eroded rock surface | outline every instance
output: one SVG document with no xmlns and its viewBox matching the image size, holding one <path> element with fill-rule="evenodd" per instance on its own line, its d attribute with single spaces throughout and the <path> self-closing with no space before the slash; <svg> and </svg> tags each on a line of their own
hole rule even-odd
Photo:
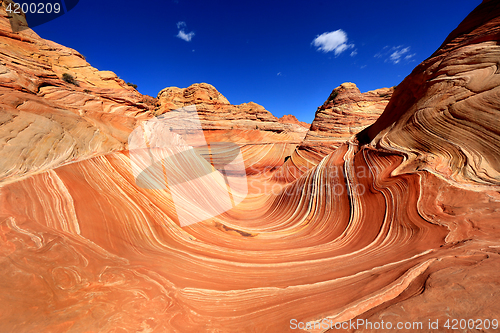
<svg viewBox="0 0 500 333">
<path fill-rule="evenodd" d="M 387 105 L 391 97 L 394 90 L 393 88 L 383 88 L 362 93 L 360 91 L 354 83 L 347 82 L 334 89 L 323 105 L 318 108 L 313 122 L 305 140 L 304 144 L 312 144 L 318 142 L 324 142 L 333 143 L 333 146 L 338 146 L 362 130 L 375 122 L 382 113 Z"/>
<path fill-rule="evenodd" d="M 16 33 L 12 31 L 11 22 L 23 21 L 23 17 L 9 17 L 2 6 L 0 10 L 0 107 L 2 111 L 0 115 L 0 182 L 9 182 L 21 177 L 52 168 L 59 165 L 126 148 L 127 137 L 138 121 L 152 117 L 150 110 L 151 106 L 144 102 L 144 97 L 111 72 L 98 70 L 90 66 L 81 54 L 71 49 L 41 38 L 29 29 Z M 62 79 L 65 74 L 74 79 L 72 84 Z"/>
<path fill-rule="evenodd" d="M 169 87 L 162 90 L 157 97 L 159 106 L 156 111 L 156 114 L 162 114 L 168 111 L 191 105 L 195 105 L 199 116 L 203 123 L 204 129 L 211 130 L 218 129 L 229 130 L 233 129 L 240 130 L 259 130 L 280 133 L 287 131 L 291 133 L 298 132 L 298 138 L 302 139 L 307 131 L 301 126 L 292 126 L 295 125 L 301 125 L 288 122 L 281 122 L 261 105 L 252 102 L 235 105 L 230 104 L 228 100 L 210 84 L 204 83 L 194 84 L 186 88 Z"/>
<path fill-rule="evenodd" d="M 311 125 L 307 123 L 300 121 L 293 115 L 285 115 L 278 119 L 279 122 L 287 124 L 294 124 L 299 125 L 307 129 L 309 129 Z"/>
<path fill-rule="evenodd" d="M 440 48 L 430 57 L 418 66 L 414 70 L 398 87 L 385 111 L 375 124 L 366 129 L 358 135 L 360 143 L 370 143 L 377 147 L 405 152 L 409 157 L 399 169 L 402 172 L 426 168 L 430 171 L 449 177 L 457 181 L 488 184 L 500 184 L 500 145 L 498 107 L 500 88 L 500 73 L 499 69 L 500 49 L 499 42 L 500 20 L 498 13 L 500 4 L 496 1 L 489 1 L 482 4 L 467 17 L 448 37 Z"/>
<path fill-rule="evenodd" d="M 362 93 L 354 83 L 347 82 L 334 89 L 324 104 L 317 109 L 314 120 L 304 140 L 296 149 L 287 163 L 274 177 L 277 180 L 289 182 L 295 180 L 312 167 L 318 164 L 323 158 L 367 127 L 373 124 L 383 112 L 393 94 L 394 88 L 383 88 Z"/>
<path fill-rule="evenodd" d="M 186 88 L 169 87 L 164 89 L 158 94 L 157 101 L 158 106 L 155 111 L 156 116 L 173 110 L 188 106 L 195 105 L 207 141 L 226 141 L 236 143 L 240 146 L 244 155 L 248 173 L 260 173 L 274 170 L 282 165 L 286 157 L 291 155 L 296 147 L 301 143 L 307 133 L 307 128 L 292 121 L 290 122 L 280 121 L 262 106 L 252 102 L 237 105 L 233 105 L 219 92 L 212 85 L 205 83 L 191 85 Z"/>
<path fill-rule="evenodd" d="M 124 139 L 134 123 L 153 116 L 159 109 L 150 110 L 132 88 L 122 87 L 121 81 L 87 68 L 84 75 L 69 65 L 59 66 L 62 60 L 43 48 L 45 44 L 67 53 L 69 63 L 84 61 L 72 51 L 39 39 L 27 30 L 14 36 L 4 14 L 0 39 L 3 73 L 0 77 L 1 102 L 6 111 L 0 129 L 4 136 L 13 136 L 2 145 L 3 181 L 0 191 L 0 332 L 324 332 L 322 327 L 304 324 L 364 319 L 374 322 L 424 322 L 450 319 L 499 319 L 500 188 L 498 184 L 499 78 L 500 2 L 486 0 L 454 31 L 437 52 L 424 62 L 397 88 L 380 119 L 353 138 L 350 129 L 338 129 L 332 141 L 349 132 L 348 141 L 336 144 L 318 160 L 310 158 L 308 170 L 286 182 L 272 176 L 289 168 L 288 162 L 275 172 L 294 133 L 273 131 L 284 126 L 258 106 L 231 106 L 224 97 L 208 86 L 194 89 L 189 101 L 182 90 L 172 89 L 171 108 L 195 101 L 207 122 L 206 137 L 227 135 L 227 139 L 240 138 L 245 164 L 262 166 L 248 173 L 246 198 L 234 209 L 183 228 L 179 225 L 171 189 L 147 189 L 137 185 L 130 167 L 130 151 L 124 148 Z M 58 75 L 73 69 L 80 87 L 63 82 Z M 223 115 L 231 115 L 241 128 L 231 130 Z M 259 120 L 267 126 L 263 131 L 247 128 Z M 179 157 L 179 167 L 190 168 L 190 161 Z M 51 130 L 32 127 L 43 121 Z M 253 109 L 249 116 L 233 110 Z M 346 93 L 346 106 L 356 102 Z M 293 330 L 293 319 L 304 329 Z M 197 199 L 211 201 L 218 195 L 208 196 Z M 161 167 L 155 177 L 165 177 Z M 449 332 L 441 325 L 435 332 Z M 279 135 L 289 142 L 278 144 Z M 163 93 L 158 102 L 166 106 Z M 223 182 L 217 190 L 228 190 Z M 353 331 L 371 331 L 362 327 Z M 497 332 L 491 327 L 482 331 Z"/>
</svg>

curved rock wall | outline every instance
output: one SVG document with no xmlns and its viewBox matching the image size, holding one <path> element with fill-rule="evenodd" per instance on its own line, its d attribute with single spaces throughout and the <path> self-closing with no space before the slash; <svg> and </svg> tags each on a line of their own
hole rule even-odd
<svg viewBox="0 0 500 333">
<path fill-rule="evenodd" d="M 500 185 L 500 126 L 498 104 L 500 89 L 500 47 L 498 43 L 500 32 L 499 1 L 489 1 L 479 6 L 453 31 L 440 48 L 430 57 L 417 67 L 397 88 L 383 115 L 372 125 L 357 136 L 362 144 L 370 142 L 374 146 L 404 153 L 409 157 L 397 172 L 404 172 L 425 169 L 460 182 Z"/>
<path fill-rule="evenodd" d="M 68 65 L 58 72 L 62 60 L 41 57 L 51 50 L 39 51 L 51 44 L 29 35 L 0 34 L 1 54 L 4 74 L 0 76 L 1 103 L 5 109 L 0 129 L 5 138 L 1 149 L 3 180 L 0 191 L 0 332 L 254 332 L 325 331 L 316 324 L 295 331 L 291 322 L 314 323 L 366 320 L 373 322 L 423 322 L 422 331 L 428 331 L 428 321 L 455 319 L 498 319 L 500 290 L 498 271 L 500 267 L 500 189 L 498 185 L 499 80 L 497 75 L 500 5 L 498 1 L 485 1 L 453 32 L 440 49 L 398 86 L 380 119 L 353 138 L 350 130 L 337 127 L 351 138 L 316 151 L 316 159 L 305 153 L 288 161 L 276 171 L 295 146 L 296 132 L 285 130 L 279 133 L 272 129 L 286 127 L 257 106 L 233 106 L 207 86 L 190 94 L 171 88 L 173 108 L 192 95 L 209 123 L 220 128 L 207 128 L 204 136 L 240 143 L 247 169 L 248 196 L 235 208 L 201 222 L 184 227 L 178 223 L 175 200 L 170 189 L 146 189 L 137 185 L 130 167 L 130 152 L 124 148 L 124 139 L 135 123 L 151 117 L 165 105 L 160 95 L 160 107 L 151 111 L 136 92 L 116 79 L 95 88 L 90 83 L 102 74 L 87 67 L 91 79 L 77 73 L 78 87 L 63 81 L 57 74 L 74 68 Z M 258 121 L 236 113 L 240 128 L 228 129 L 223 115 L 250 107 L 255 109 L 248 117 L 262 115 L 268 129 L 258 131 L 244 126 Z M 307 165 L 306 171 L 282 181 L 290 162 Z M 327 128 L 323 136 L 336 139 L 342 135 Z M 83 58 L 59 46 L 73 62 Z M 180 167 L 190 162 L 179 156 Z M 154 177 L 163 176 L 164 170 L 158 168 Z M 353 332 L 373 331 L 362 327 Z M 248 165 L 260 165 L 250 171 Z"/>
<path fill-rule="evenodd" d="M 326 156 L 331 153 L 342 144 L 351 139 L 358 133 L 375 122 L 385 109 L 393 93 L 394 88 L 383 88 L 362 93 L 354 83 L 347 82 L 334 89 L 324 104 L 317 109 L 314 120 L 303 142 L 299 145 L 285 165 L 273 176 L 275 180 L 283 182 L 291 182 L 298 178 L 312 167 L 316 165 Z"/>
</svg>

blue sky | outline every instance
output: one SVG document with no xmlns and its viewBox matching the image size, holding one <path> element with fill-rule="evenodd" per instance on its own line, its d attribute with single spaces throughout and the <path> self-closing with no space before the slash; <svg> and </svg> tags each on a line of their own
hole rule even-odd
<svg viewBox="0 0 500 333">
<path fill-rule="evenodd" d="M 101 1 L 80 0 L 79 4 L 65 15 L 33 29 L 42 37 L 75 49 L 84 55 L 91 65 L 101 70 L 111 70 L 124 80 L 137 84 L 141 93 L 156 96 L 161 89 L 171 86 L 186 87 L 194 83 L 205 82 L 213 84 L 233 105 L 252 101 L 262 105 L 276 116 L 293 113 L 301 121 L 312 122 L 317 107 L 325 101 L 333 89 L 344 82 L 355 82 L 362 92 L 396 85 L 408 75 L 416 65 L 428 57 L 439 47 L 446 37 L 481 1 L 477 0 L 361 1 L 312 0 L 304 1 L 191 1 L 187 0 Z"/>
</svg>

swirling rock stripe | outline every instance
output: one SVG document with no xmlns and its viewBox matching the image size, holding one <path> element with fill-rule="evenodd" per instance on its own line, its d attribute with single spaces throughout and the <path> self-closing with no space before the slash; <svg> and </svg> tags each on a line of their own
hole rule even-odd
<svg viewBox="0 0 500 333">
<path fill-rule="evenodd" d="M 488 1 L 481 4 L 450 34 L 439 50 L 418 66 L 414 70 L 396 89 L 392 98 L 383 114 L 374 124 L 357 135 L 361 143 L 369 143 L 374 146 L 395 151 L 404 152 L 409 157 L 397 172 L 409 172 L 420 169 L 426 169 L 432 172 L 468 185 L 500 185 L 500 128 L 499 113 L 500 75 L 498 59 L 500 58 L 500 6 L 498 1 Z"/>
<path fill-rule="evenodd" d="M 434 252 L 444 241 L 447 229 L 424 220 L 417 210 L 421 175 L 390 176 L 391 171 L 402 161 L 400 156 L 381 153 L 371 149 L 363 149 L 355 154 L 356 146 L 344 145 L 297 181 L 276 193 L 252 192 L 248 200 L 229 212 L 199 224 L 181 228 L 175 223 L 175 208 L 166 191 L 138 189 L 130 172 L 127 153 L 103 156 L 65 166 L 4 187 L 1 192 L 5 231 L 14 235 L 22 229 L 37 237 L 40 249 L 48 246 L 44 234 L 53 235 L 72 248 L 80 262 L 67 265 L 52 264 L 59 282 L 49 286 L 39 287 L 48 295 L 56 295 L 55 299 L 41 295 L 45 302 L 66 309 L 70 318 L 77 318 L 76 309 L 64 305 L 70 297 L 63 288 L 78 288 L 80 297 L 87 298 L 103 287 L 95 272 L 107 270 L 106 260 L 116 260 L 117 270 L 123 272 L 138 270 L 146 273 L 131 273 L 123 284 L 134 283 L 134 289 L 148 299 L 163 298 L 167 292 L 172 309 L 176 309 L 166 325 L 162 316 L 152 316 L 154 322 L 184 332 L 219 330 L 229 332 L 240 329 L 267 331 L 282 331 L 291 318 L 310 320 L 333 315 L 345 308 L 354 307 L 368 295 L 375 299 L 374 306 L 397 296 L 402 291 L 391 294 L 392 286 L 404 280 L 409 284 L 415 277 L 410 273 L 436 256 Z M 121 314 L 117 317 L 127 316 L 138 300 L 129 297 L 129 305 L 120 308 L 120 301 L 130 289 L 124 286 L 123 295 L 102 294 L 102 300 Z M 47 271 L 47 263 L 33 261 L 29 266 L 30 272 Z M 87 274 L 92 282 L 80 282 L 82 274 Z M 20 256 L 28 249 L 14 245 Z M 88 266 L 91 261 L 101 268 L 93 270 Z M 139 327 L 144 323 L 138 319 L 131 327 Z M 21 224 L 17 231 L 8 220 Z M 150 288 L 150 284 L 162 286 L 165 290 Z M 55 318 L 46 327 L 57 324 L 59 319 Z M 78 242 L 80 247 L 74 248 L 70 242 Z M 85 319 L 74 321 L 83 326 Z"/>
</svg>

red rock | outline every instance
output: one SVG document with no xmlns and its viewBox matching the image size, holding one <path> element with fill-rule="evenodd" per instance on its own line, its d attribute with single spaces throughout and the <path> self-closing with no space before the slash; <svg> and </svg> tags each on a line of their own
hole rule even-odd
<svg viewBox="0 0 500 333">
<path fill-rule="evenodd" d="M 361 93 L 354 83 L 347 82 L 334 89 L 324 104 L 317 109 L 314 120 L 303 142 L 299 145 L 285 165 L 274 176 L 274 180 L 289 182 L 295 180 L 311 168 L 316 165 L 327 155 L 331 153 L 343 143 L 348 141 L 361 131 L 376 121 L 388 103 L 393 93 L 394 88 L 383 88 Z"/>
<path fill-rule="evenodd" d="M 299 125 L 303 127 L 308 129 L 310 128 L 310 124 L 304 122 L 298 121 L 298 120 L 295 116 L 291 115 L 285 115 L 278 119 L 279 122 L 287 124 L 292 124 Z"/>
<path fill-rule="evenodd" d="M 29 28 L 18 33 L 13 32 L 4 6 L 0 10 L 0 41 L 3 45 L 0 51 L 0 124 L 0 153 L 2 157 L 0 164 L 0 183 L 8 182 L 67 163 L 126 148 L 128 135 L 140 119 L 151 118 L 150 106 L 143 102 L 143 97 L 136 91 L 129 87 L 112 72 L 98 70 L 90 66 L 78 52 L 50 41 L 42 39 Z M 65 73 L 72 75 L 77 85 L 65 82 L 62 78 Z M 24 17 L 17 16 L 11 19 L 16 24 L 23 24 Z"/>
<path fill-rule="evenodd" d="M 10 48 L 0 50 L 4 68 L 0 79 L 2 108 L 0 128 L 4 141 L 1 150 L 3 179 L 0 195 L 0 332 L 146 332 L 291 332 L 294 324 L 302 323 L 303 331 L 324 331 L 317 323 L 367 319 L 372 322 L 423 322 L 439 320 L 441 332 L 447 319 L 497 319 L 500 258 L 500 191 L 496 177 L 500 105 L 497 75 L 500 6 L 497 1 L 484 2 L 466 19 L 435 54 L 423 63 L 398 87 L 378 122 L 333 149 L 318 162 L 303 155 L 311 169 L 289 183 L 271 179 L 287 145 L 270 139 L 296 135 L 272 130 L 287 128 L 256 105 L 232 106 L 208 87 L 192 92 L 206 122 L 205 138 L 221 137 L 222 141 L 240 137 L 245 163 L 266 165 L 271 168 L 247 176 L 249 194 L 239 206 L 197 224 L 179 227 L 171 186 L 166 189 L 146 189 L 137 185 L 130 167 L 130 152 L 122 146 L 134 123 L 143 126 L 166 103 L 160 99 L 152 112 L 137 92 L 108 75 L 101 76 L 90 67 L 76 76 L 80 87 L 66 83 L 44 63 L 60 64 L 54 52 L 42 48 L 49 44 L 27 30 L 17 35 L 3 29 L 0 40 Z M 348 104 L 360 95 L 346 93 L 341 106 L 331 103 L 332 110 Z M 78 63 L 81 58 L 59 45 L 60 53 L 68 52 L 68 63 Z M 240 129 L 228 129 L 231 123 L 224 116 L 232 113 Z M 248 128 L 260 121 L 257 115 L 262 115 L 263 131 Z M 183 94 L 172 103 L 192 103 Z M 352 131 L 340 128 L 332 141 Z M 9 27 L 5 15 L 0 17 L 0 27 Z M 198 200 L 217 200 L 216 191 L 211 197 L 200 196 Z M 82 91 L 91 80 L 98 86 Z M 164 170 L 157 170 L 156 177 L 164 177 Z M 354 331 L 374 331 L 363 326 Z M 252 108 L 250 115 L 239 112 Z M 419 331 L 432 331 L 424 325 Z"/>
<path fill-rule="evenodd" d="M 500 91 L 500 75 L 498 75 L 498 60 L 500 51 L 498 47 L 500 19 L 498 15 L 498 1 L 489 1 L 478 6 L 447 38 L 440 48 L 431 56 L 418 66 L 414 70 L 396 89 L 392 98 L 385 111 L 374 124 L 359 134 L 358 138 L 361 143 L 369 143 L 380 148 L 407 153 L 408 158 L 397 171 L 402 172 L 424 169 L 449 177 L 460 182 L 465 182 L 500 185 L 500 131 L 498 98 Z"/>
<path fill-rule="evenodd" d="M 281 122 L 262 106 L 252 102 L 235 105 L 230 104 L 228 100 L 211 85 L 206 83 L 194 84 L 187 88 L 168 87 L 162 90 L 157 96 L 158 106 L 155 111 L 156 116 L 179 108 L 192 105 L 196 105 L 196 110 L 208 141 L 223 141 L 236 142 L 241 148 L 245 158 L 248 173 L 259 173 L 279 167 L 283 164 L 286 156 L 290 156 L 299 143 L 304 139 L 308 129 L 296 124 Z"/>
<path fill-rule="evenodd" d="M 229 130 L 233 129 L 246 130 L 257 130 L 281 133 L 286 131 L 292 134 L 297 133 L 297 139 L 302 140 L 305 134 L 306 130 L 281 122 L 262 106 L 252 102 L 235 105 L 230 104 L 228 100 L 211 85 L 206 83 L 194 84 L 187 88 L 168 87 L 162 90 L 158 95 L 158 108 L 155 110 L 157 115 L 186 106 L 195 105 L 199 116 L 203 124 L 203 128 L 208 130 L 219 129 Z"/>
<path fill-rule="evenodd" d="M 316 115 L 305 141 L 315 142 L 319 141 L 338 142 L 342 143 L 368 126 L 374 123 L 384 110 L 391 97 L 393 92 L 393 88 L 384 88 L 371 91 L 362 94 L 354 83 L 343 83 L 342 85 L 334 89 L 329 97 L 322 106 L 318 108 Z"/>
</svg>

